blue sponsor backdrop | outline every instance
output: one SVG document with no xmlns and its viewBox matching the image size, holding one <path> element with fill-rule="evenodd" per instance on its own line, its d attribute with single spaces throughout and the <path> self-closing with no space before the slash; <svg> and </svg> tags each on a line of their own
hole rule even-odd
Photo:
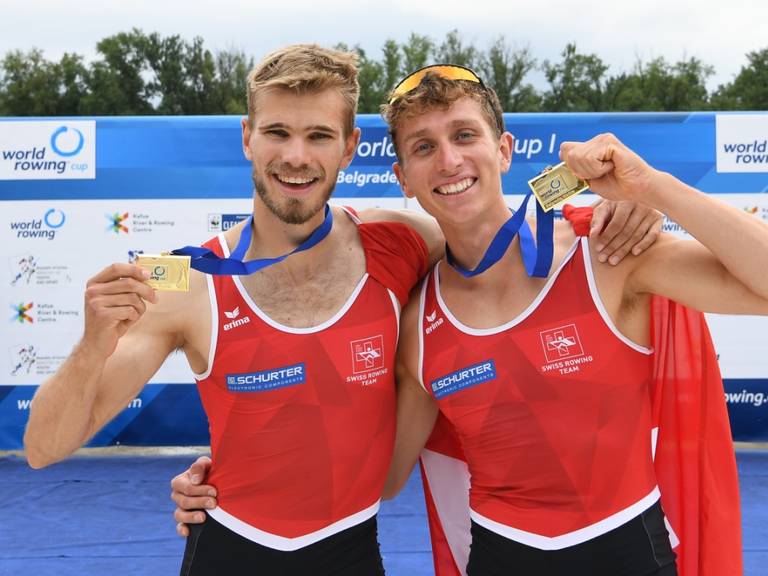
<svg viewBox="0 0 768 576">
<path fill-rule="evenodd" d="M 734 439 L 744 441 L 755 441 L 764 442 L 768 441 L 768 378 L 760 379 L 724 379 L 725 395 Z"/>
<path fill-rule="evenodd" d="M 251 196 L 250 167 L 242 157 L 239 117 L 144 117 L 96 118 L 96 148 L 97 176 L 95 180 L 59 180 L 0 181 L 0 200 L 139 198 L 238 198 Z M 714 193 L 752 193 L 768 191 L 768 173 L 716 173 L 715 113 L 633 113 L 629 114 L 506 114 L 507 129 L 515 135 L 515 157 L 510 171 L 504 178 L 505 194 L 523 193 L 527 181 L 548 165 L 556 162 L 560 142 L 568 140 L 584 140 L 607 130 L 614 133 L 656 167 L 671 172 L 684 181 L 704 191 Z M 401 197 L 401 192 L 389 168 L 396 157 L 381 118 L 363 114 L 357 119 L 363 135 L 355 162 L 341 175 L 335 197 Z M 0 119 L 0 122 L 25 121 L 30 119 Z"/>
<path fill-rule="evenodd" d="M 251 196 L 250 168 L 242 155 L 239 117 L 96 118 L 96 178 L 92 180 L 0 180 L 0 210 L 4 201 L 93 199 L 247 198 Z M 712 113 L 639 114 L 506 114 L 507 127 L 516 137 L 513 166 L 504 179 L 504 189 L 507 194 L 523 193 L 527 181 L 547 165 L 557 162 L 558 145 L 565 140 L 584 140 L 604 131 L 612 131 L 653 165 L 708 193 L 768 193 L 768 173 L 763 166 L 750 173 L 717 173 L 716 116 Z M 92 440 L 91 445 L 126 444 L 207 444 L 208 428 L 194 384 L 149 384 L 132 404 Z M 355 162 L 340 175 L 335 195 L 342 198 L 398 198 L 402 195 L 390 169 L 395 156 L 387 131 L 378 116 L 360 116 L 357 123 L 364 131 Z M 768 374 L 763 378 L 725 380 L 725 389 L 735 439 L 768 441 Z M 8 374 L 0 375 L 0 449 L 19 449 L 35 385 L 12 385 Z M 0 129 L 3 122 L 31 121 L 26 119 L 0 119 Z M 66 125 L 67 119 L 54 119 Z"/>
</svg>

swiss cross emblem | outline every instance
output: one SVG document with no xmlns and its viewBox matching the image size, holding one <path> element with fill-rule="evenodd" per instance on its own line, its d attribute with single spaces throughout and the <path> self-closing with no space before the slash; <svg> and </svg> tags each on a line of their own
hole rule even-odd
<svg viewBox="0 0 768 576">
<path fill-rule="evenodd" d="M 382 335 L 375 336 L 351 342 L 351 349 L 353 365 L 353 373 L 359 373 L 366 372 L 384 367 L 384 344 Z"/>
<path fill-rule="evenodd" d="M 540 332 L 541 341 L 543 349 L 547 362 L 553 362 L 573 357 L 582 356 L 584 352 L 575 324 L 571 324 Z"/>
</svg>

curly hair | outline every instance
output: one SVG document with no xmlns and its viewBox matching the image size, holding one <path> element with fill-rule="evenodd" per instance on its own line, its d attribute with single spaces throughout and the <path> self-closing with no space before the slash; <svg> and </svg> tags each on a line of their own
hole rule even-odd
<svg viewBox="0 0 768 576">
<path fill-rule="evenodd" d="M 415 116 L 434 109 L 448 109 L 453 103 L 462 98 L 467 97 L 479 103 L 484 116 L 496 136 L 500 137 L 505 130 L 502 108 L 494 90 L 480 83 L 464 80 L 453 80 L 444 78 L 432 72 L 428 72 L 417 87 L 397 98 L 394 102 L 381 105 L 381 113 L 388 126 L 389 132 L 398 160 L 402 162 L 402 158 L 397 144 L 397 131 L 403 119 Z"/>
</svg>

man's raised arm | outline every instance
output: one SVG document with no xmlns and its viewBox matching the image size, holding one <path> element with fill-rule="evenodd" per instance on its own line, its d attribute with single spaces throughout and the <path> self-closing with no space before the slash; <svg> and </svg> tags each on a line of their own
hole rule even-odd
<svg viewBox="0 0 768 576">
<path fill-rule="evenodd" d="M 659 294 L 703 311 L 726 313 L 768 314 L 768 226 L 746 213 L 694 189 L 666 173 L 654 169 L 611 134 L 602 134 L 585 143 L 566 142 L 561 147 L 561 157 L 579 178 L 589 179 L 590 189 L 606 198 L 644 203 L 663 212 L 689 232 L 699 242 L 694 242 L 665 237 L 638 259 L 627 279 L 627 288 L 630 292 Z"/>
</svg>

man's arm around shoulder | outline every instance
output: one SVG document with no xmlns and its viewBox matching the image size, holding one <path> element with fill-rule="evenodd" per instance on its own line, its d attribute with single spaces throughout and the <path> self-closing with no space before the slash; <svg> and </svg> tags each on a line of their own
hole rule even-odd
<svg viewBox="0 0 768 576">
<path fill-rule="evenodd" d="M 433 429 L 438 413 L 438 407 L 434 401 L 421 386 L 419 378 L 419 285 L 417 285 L 404 309 L 401 320 L 401 332 L 396 361 L 397 399 L 397 430 L 394 451 L 383 495 L 385 499 L 394 497 L 402 488 L 407 481 L 416 462 Z"/>
<path fill-rule="evenodd" d="M 377 208 L 371 208 L 360 211 L 359 216 L 363 222 L 375 222 L 379 221 L 390 222 L 398 222 L 409 226 L 419 234 L 426 244 L 429 253 L 430 267 L 436 263 L 445 254 L 445 239 L 435 219 L 430 216 L 411 210 L 392 210 Z"/>
</svg>

